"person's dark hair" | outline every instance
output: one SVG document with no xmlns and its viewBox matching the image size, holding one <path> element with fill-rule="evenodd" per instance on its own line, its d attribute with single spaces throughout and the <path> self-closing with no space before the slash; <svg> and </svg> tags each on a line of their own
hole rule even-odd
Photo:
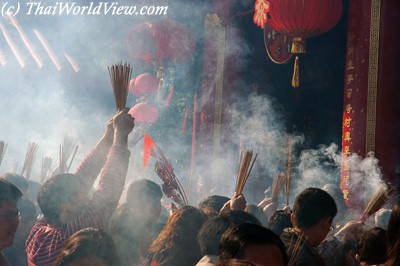
<svg viewBox="0 0 400 266">
<path fill-rule="evenodd" d="M 140 261 L 141 247 L 146 244 L 146 250 L 151 243 L 152 237 L 152 231 L 154 224 L 152 217 L 146 217 L 141 213 L 135 212 L 125 204 L 118 206 L 110 221 L 110 233 L 115 242 L 118 255 L 123 265 L 131 265 L 138 264 Z"/>
<path fill-rule="evenodd" d="M 400 265 L 400 236 L 399 238 L 400 232 L 400 202 L 397 203 L 397 204 L 393 206 L 387 229 L 387 260 L 386 265 L 389 266 L 396 266 Z"/>
<path fill-rule="evenodd" d="M 28 189 L 28 182 L 24 176 L 16 174 L 16 173 L 7 172 L 0 177 L 15 185 L 21 192 L 26 192 Z"/>
<path fill-rule="evenodd" d="M 347 208 L 344 197 L 344 193 L 343 192 L 340 188 L 339 186 L 332 184 L 326 184 L 323 188 L 324 192 L 325 191 L 334 198 L 335 202 L 341 211 L 342 210 L 346 210 Z"/>
<path fill-rule="evenodd" d="M 221 216 L 228 218 L 235 226 L 239 225 L 243 223 L 251 223 L 256 224 L 261 226 L 261 224 L 259 220 L 253 215 L 247 212 L 238 210 L 232 210 L 234 211 L 229 211 L 222 214 Z"/>
<path fill-rule="evenodd" d="M 277 210 L 270 218 L 268 224 L 267 228 L 268 228 L 273 231 L 273 232 L 279 236 L 282 234 L 284 229 L 293 227 L 293 225 L 291 221 L 291 211 L 279 210 Z"/>
<path fill-rule="evenodd" d="M 149 259 L 150 264 L 153 259 L 157 260 L 157 265 L 195 265 L 201 257 L 199 245 L 197 239 L 198 233 L 202 225 L 207 219 L 206 215 L 200 210 L 191 206 L 184 206 L 174 212 L 169 218 L 163 230 L 151 245 L 149 249 L 150 254 Z"/>
<path fill-rule="evenodd" d="M 74 262 L 87 258 L 91 258 L 96 259 L 108 266 L 116 266 L 121 265 L 117 255 L 113 240 L 108 234 L 99 229 L 90 228 L 86 228 L 79 231 L 74 234 L 66 241 L 58 258 L 55 264 L 57 266 L 65 266 L 69 265 Z"/>
<path fill-rule="evenodd" d="M 326 184 L 322 189 L 332 196 L 337 206 L 338 211 L 336 216 L 335 219 L 335 223 L 340 223 L 338 224 L 344 225 L 346 222 L 348 213 L 348 209 L 346 203 L 345 204 L 344 194 L 340 187 L 338 185 L 332 184 Z"/>
<path fill-rule="evenodd" d="M 11 201 L 13 202 L 17 202 L 22 196 L 22 192 L 14 185 L 8 181 L 2 178 L 0 178 L 0 204 Z"/>
<path fill-rule="evenodd" d="M 73 174 L 59 174 L 52 177 L 45 182 L 41 188 L 38 194 L 37 201 L 40 208 L 43 214 L 47 221 L 51 224 L 58 224 L 60 221 L 60 215 L 61 205 L 72 202 L 75 197 L 80 189 L 81 189 L 81 185 L 78 177 Z"/>
<path fill-rule="evenodd" d="M 241 259 L 237 259 L 233 258 L 235 259 L 225 259 L 220 261 L 215 265 L 220 266 L 256 266 L 256 265 L 249 261 Z"/>
<path fill-rule="evenodd" d="M 128 188 L 127 193 L 127 197 L 126 201 L 127 205 L 134 207 L 137 206 L 141 207 L 148 204 L 155 206 L 156 204 L 160 204 L 160 201 L 163 196 L 162 190 L 158 184 L 150 180 L 145 179 L 141 179 L 131 183 Z"/>
<path fill-rule="evenodd" d="M 223 234 L 221 238 L 220 245 L 219 260 L 231 259 L 232 258 L 243 259 L 243 253 L 246 246 L 252 244 L 257 244 L 274 245 L 278 247 L 281 253 L 282 257 L 284 261 L 284 265 L 288 265 L 288 259 L 285 247 L 283 243 L 279 237 L 270 230 L 266 228 L 259 225 L 249 223 L 245 223 L 238 226 L 229 229 Z"/>
<path fill-rule="evenodd" d="M 218 214 L 226 202 L 230 200 L 231 199 L 225 196 L 215 195 L 211 195 L 213 196 L 210 196 L 200 202 L 198 207 L 208 215 L 210 216 L 217 215 L 219 215 Z"/>
<path fill-rule="evenodd" d="M 228 229 L 234 225 L 227 217 L 212 217 L 205 222 L 202 226 L 200 230 L 198 235 L 198 239 L 200 247 L 201 252 L 203 256 L 208 255 L 218 255 L 219 251 L 219 242 L 223 233 Z"/>
<path fill-rule="evenodd" d="M 382 264 L 386 262 L 386 230 L 378 227 L 374 227 L 364 232 L 359 241 L 358 246 L 358 254 L 360 262 L 365 262 L 371 265 L 378 264 Z"/>
<path fill-rule="evenodd" d="M 251 204 L 246 206 L 245 211 L 251 214 L 259 220 L 262 226 L 266 227 L 268 223 L 268 219 L 264 212 L 262 208 L 256 205 L 253 205 Z"/>
<path fill-rule="evenodd" d="M 335 202 L 333 198 L 325 191 L 321 189 L 317 188 L 307 188 L 300 193 L 295 199 L 293 207 L 294 221 L 294 225 L 301 229 L 304 228 L 309 228 L 317 224 L 321 220 L 329 217 L 333 219 L 337 213 L 337 207 Z"/>
</svg>

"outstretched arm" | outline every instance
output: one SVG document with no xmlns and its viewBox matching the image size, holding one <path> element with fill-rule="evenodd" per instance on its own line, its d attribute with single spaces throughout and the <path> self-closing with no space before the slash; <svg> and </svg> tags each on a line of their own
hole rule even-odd
<svg viewBox="0 0 400 266">
<path fill-rule="evenodd" d="M 82 228 L 88 227 L 103 228 L 108 225 L 109 220 L 117 205 L 123 189 L 128 168 L 129 159 L 130 153 L 127 147 L 128 136 L 134 126 L 134 118 L 128 113 L 129 109 L 125 108 L 116 115 L 113 122 L 114 132 L 113 144 L 108 154 L 106 163 L 102 170 L 98 187 L 94 193 L 89 207 L 78 217 L 73 221 L 67 225 L 68 229 L 68 233 L 72 233 Z"/>
<path fill-rule="evenodd" d="M 114 132 L 113 125 L 114 117 L 108 121 L 106 129 L 103 135 L 99 141 L 92 150 L 80 164 L 75 174 L 76 175 L 81 177 L 82 181 L 82 185 L 86 185 L 88 188 L 92 186 L 100 172 L 106 161 L 107 155 L 113 143 L 114 137 Z"/>
</svg>

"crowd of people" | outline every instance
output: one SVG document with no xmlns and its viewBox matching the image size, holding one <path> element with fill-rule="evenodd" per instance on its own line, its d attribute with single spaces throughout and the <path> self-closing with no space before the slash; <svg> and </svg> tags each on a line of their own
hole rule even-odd
<svg viewBox="0 0 400 266">
<path fill-rule="evenodd" d="M 30 184 L 23 176 L 12 173 L 4 173 L 0 179 L 0 266 L 7 265 L 35 265 L 42 266 L 55 265 L 134 266 L 139 265 L 160 266 L 263 265 L 281 266 L 292 265 L 323 265 L 334 266 L 377 265 L 400 266 L 400 203 L 393 203 L 390 209 L 384 209 L 376 213 L 374 222 L 365 223 L 349 217 L 342 193 L 337 187 L 330 185 L 323 188 L 307 188 L 297 195 L 292 206 L 278 209 L 278 204 L 270 198 L 261 199 L 258 205 L 247 204 L 245 195 L 235 195 L 231 198 L 220 195 L 213 195 L 201 200 L 198 206 L 182 206 L 167 212 L 162 204 L 163 193 L 161 187 L 153 181 L 143 179 L 137 180 L 125 186 L 130 154 L 127 143 L 128 137 L 134 126 L 134 119 L 125 108 L 111 118 L 101 139 L 81 163 L 74 174 L 61 173 L 53 175 L 39 187 L 30 188 Z M 126 202 L 121 204 L 120 199 L 125 188 Z M 27 193 L 31 188 L 37 193 Z M 98 186 L 92 188 L 98 178 Z"/>
</svg>

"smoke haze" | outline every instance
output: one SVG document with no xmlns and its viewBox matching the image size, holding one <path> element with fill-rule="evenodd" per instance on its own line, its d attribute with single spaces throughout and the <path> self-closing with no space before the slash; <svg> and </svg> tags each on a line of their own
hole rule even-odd
<svg viewBox="0 0 400 266">
<path fill-rule="evenodd" d="M 38 181 L 41 157 L 52 156 L 53 162 L 58 160 L 59 147 L 66 135 L 75 139 L 79 149 L 71 169 L 75 169 L 78 164 L 92 148 L 101 136 L 107 121 L 116 111 L 107 67 L 118 62 L 130 62 L 134 68 L 132 77 L 148 72 L 155 74 L 157 67 L 134 60 L 128 50 L 128 31 L 147 20 L 154 20 L 155 16 L 29 16 L 19 13 L 16 18 L 30 40 L 37 53 L 43 60 L 43 67 L 38 67 L 21 38 L 17 30 L 6 17 L 0 17 L 1 23 L 19 50 L 26 65 L 21 68 L 4 33 L 0 36 L 0 48 L 7 62 L 0 67 L 0 104 L 2 112 L 0 139 L 9 144 L 0 171 L 13 171 L 18 163 L 17 172 L 21 170 L 29 141 L 40 145 L 31 178 Z M 192 176 L 188 177 L 190 162 L 193 113 L 193 94 L 197 92 L 198 118 L 200 113 L 201 91 L 201 45 L 204 29 L 203 18 L 208 7 L 201 1 L 175 1 L 169 5 L 169 12 L 174 12 L 178 22 L 185 24 L 196 39 L 196 48 L 191 57 L 184 62 L 174 62 L 165 69 L 175 83 L 175 90 L 170 107 L 159 107 L 159 121 L 145 129 L 166 154 L 190 196 L 192 205 L 208 194 L 217 194 L 232 196 L 236 179 L 240 148 L 252 150 L 259 155 L 245 191 L 250 203 L 262 200 L 251 190 L 257 187 L 263 191 L 272 184 L 272 179 L 277 173 L 287 170 L 284 161 L 284 152 L 288 153 L 290 138 L 292 151 L 292 175 L 293 189 L 291 195 L 291 203 L 296 194 L 308 186 L 321 187 L 328 182 L 339 185 L 341 156 L 338 145 L 333 143 L 328 147 L 322 145 L 317 149 L 302 150 L 306 136 L 299 134 L 289 134 L 286 130 L 285 109 L 277 101 L 266 96 L 252 94 L 241 99 L 225 112 L 230 122 L 223 130 L 230 133 L 224 135 L 222 152 L 210 162 L 209 156 L 202 158 L 198 152 L 196 160 L 205 164 L 197 164 Z M 154 162 L 151 158 L 147 167 L 143 170 L 143 143 L 140 139 L 136 146 L 130 145 L 132 153 L 128 179 L 148 178 L 160 183 L 153 170 Z M 364 160 L 354 155 L 351 160 L 356 173 L 368 179 L 372 190 L 381 177 L 377 160 L 371 154 Z M 237 67 L 242 67 L 249 63 L 248 56 L 255 51 L 237 34 L 229 34 L 235 37 L 227 40 L 226 58 L 238 56 Z M 184 115 L 184 110 L 188 106 L 190 110 L 187 125 L 187 133 L 183 137 L 180 133 Z M 35 32 L 41 33 L 53 51 L 56 58 L 51 57 Z M 131 107 L 140 99 L 129 94 L 127 105 Z M 141 134 L 141 128 L 138 124 L 132 135 Z M 237 86 L 250 87 L 245 81 L 238 81 Z M 200 184 L 209 190 L 196 191 Z M 165 5 L 164 1 L 152 1 L 156 5 Z M 152 43 L 142 43 L 143 47 L 150 47 Z M 133 1 L 119 1 L 138 5 Z M 210 95 L 202 95 L 206 101 Z M 61 65 L 59 71 L 55 62 Z M 134 42 L 144 41 L 135 38 Z M 237 31 L 231 27 L 230 32 Z M 76 2 L 82 4 L 86 1 Z"/>
</svg>

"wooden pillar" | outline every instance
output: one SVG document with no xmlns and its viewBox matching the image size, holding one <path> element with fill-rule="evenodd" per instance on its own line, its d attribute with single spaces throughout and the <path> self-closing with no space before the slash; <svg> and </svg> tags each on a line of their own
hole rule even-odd
<svg viewBox="0 0 400 266">
<path fill-rule="evenodd" d="M 399 103 L 400 99 L 398 86 L 400 77 L 397 65 L 399 61 L 399 34 L 395 32 L 399 26 L 395 23 L 399 10 L 399 1 L 365 0 L 351 0 L 349 4 L 349 13 L 345 69 L 344 102 L 342 133 L 342 161 L 341 184 L 348 204 L 351 208 L 362 210 L 369 199 L 363 198 L 367 180 L 361 177 L 355 178 L 356 174 L 351 172 L 349 158 L 352 153 L 365 157 L 369 152 L 373 152 L 381 167 L 384 180 L 392 183 L 396 182 L 396 166 L 399 154 Z"/>
<path fill-rule="evenodd" d="M 208 155 L 206 158 L 210 166 L 208 176 L 210 179 L 207 183 L 210 189 L 215 185 L 213 181 L 215 175 L 214 170 L 215 166 L 213 163 L 220 152 L 221 147 L 222 121 L 222 98 L 224 86 L 225 52 L 225 40 L 226 30 L 217 14 L 208 13 L 205 19 L 205 36 L 203 66 L 203 75 L 201 99 L 200 127 L 199 142 L 200 151 L 203 156 Z"/>
<path fill-rule="evenodd" d="M 213 9 L 205 16 L 204 31 L 204 48 L 203 61 L 202 80 L 201 105 L 199 133 L 198 143 L 200 155 L 204 160 L 200 165 L 209 165 L 206 176 L 203 176 L 205 188 L 209 192 L 213 188 L 222 186 L 218 182 L 219 169 L 222 167 L 216 163 L 223 152 L 224 126 L 226 119 L 224 111 L 229 103 L 229 99 L 232 89 L 232 84 L 236 78 L 235 73 L 234 59 L 229 49 L 230 38 L 236 33 L 231 24 L 231 15 L 233 4 L 232 0 L 221 1 L 215 0 L 213 5 Z"/>
</svg>

